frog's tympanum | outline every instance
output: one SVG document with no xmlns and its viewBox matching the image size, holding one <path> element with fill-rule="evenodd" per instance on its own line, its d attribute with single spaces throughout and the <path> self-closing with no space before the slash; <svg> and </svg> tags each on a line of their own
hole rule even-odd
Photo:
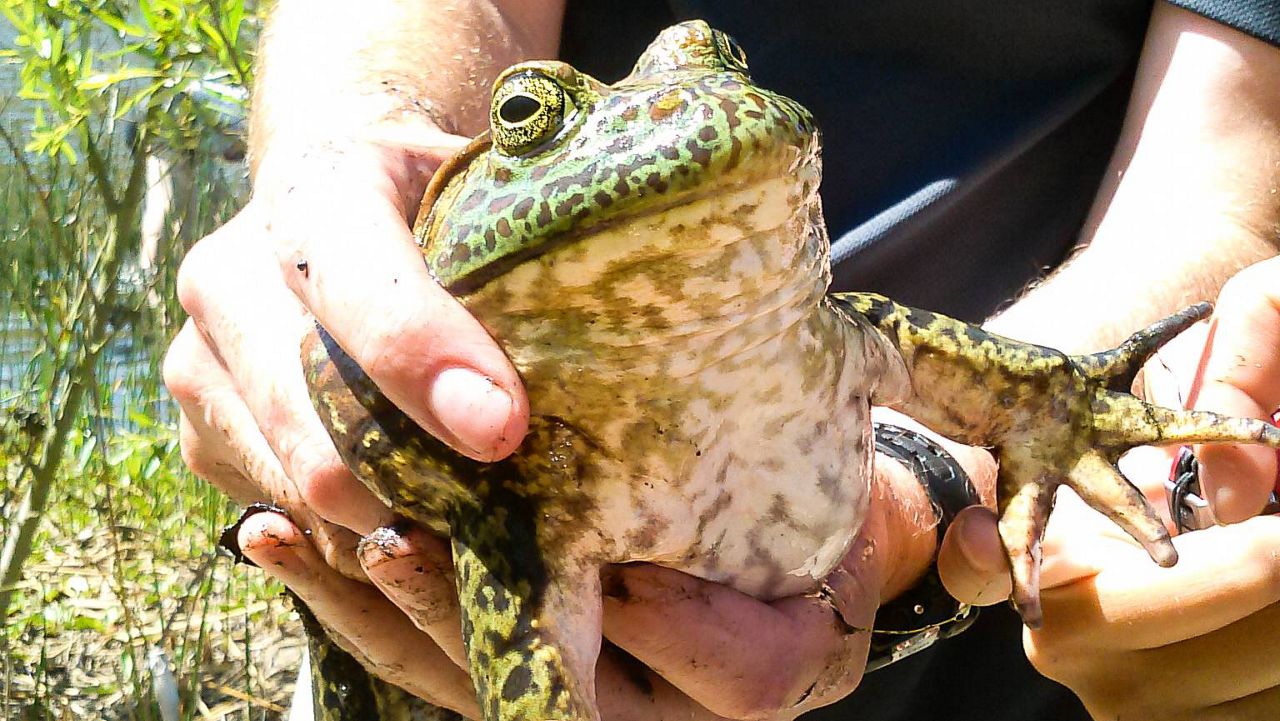
<svg viewBox="0 0 1280 721">
<path fill-rule="evenodd" d="M 428 189 L 416 229 L 430 272 L 484 324 L 518 368 L 532 403 L 531 431 L 513 457 L 486 465 L 453 453 L 401 414 L 323 330 L 305 349 L 314 401 L 345 462 L 394 511 L 451 538 L 470 668 L 486 720 L 596 719 L 593 671 L 600 645 L 601 565 L 636 560 L 660 564 L 767 599 L 813 591 L 846 551 L 866 515 L 873 450 L 869 413 L 872 403 L 894 407 L 958 441 L 992 447 L 999 458 L 1000 533 L 1013 567 L 1014 601 L 1028 623 L 1038 623 L 1038 545 L 1057 486 L 1066 485 L 1132 535 L 1161 566 L 1175 563 L 1176 553 L 1163 524 L 1114 464 L 1132 445 L 1222 441 L 1279 443 L 1280 433 L 1260 422 L 1152 407 L 1127 393 L 1137 368 L 1159 344 L 1208 312 L 1200 306 L 1140 333 L 1115 350 L 1080 357 L 991 335 L 978 328 L 871 294 L 829 294 L 828 240 L 819 199 L 819 134 L 803 106 L 751 83 L 743 51 L 727 36 L 698 21 L 664 30 L 624 80 L 608 86 L 560 62 L 526 62 L 504 71 L 494 84 L 490 130 L 439 170 Z"/>
</svg>

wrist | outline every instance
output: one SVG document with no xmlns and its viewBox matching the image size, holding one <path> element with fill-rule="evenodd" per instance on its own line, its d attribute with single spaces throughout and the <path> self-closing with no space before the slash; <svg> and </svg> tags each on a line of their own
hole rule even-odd
<svg viewBox="0 0 1280 721">
<path fill-rule="evenodd" d="M 923 483 L 904 463 L 886 453 L 876 452 L 868 522 L 873 524 L 884 561 L 881 600 L 887 602 L 914 586 L 930 569 L 938 553 L 937 516 Z M 874 407 L 872 420 L 909 429 L 924 435 L 940 446 L 958 462 L 965 472 L 985 507 L 995 510 L 997 465 L 991 453 L 984 449 L 960 444 L 937 434 L 905 415 L 884 407 Z"/>
<path fill-rule="evenodd" d="M 962 633 L 974 620 L 978 611 L 952 597 L 944 586 L 934 559 L 947 526 L 963 509 L 982 502 L 965 469 L 938 442 L 917 431 L 886 423 L 875 423 L 874 434 L 880 467 L 875 496 L 883 513 L 876 519 L 892 545 L 887 547 L 883 558 L 889 565 L 882 576 L 881 605 L 876 615 L 866 670 L 870 672 L 925 649 L 937 641 Z"/>
<path fill-rule="evenodd" d="M 935 433 L 907 417 L 884 408 L 876 408 L 873 413 L 878 425 L 877 443 L 882 442 L 885 430 L 895 427 L 911 435 L 922 437 L 922 442 L 935 447 L 933 451 L 918 450 L 909 454 L 919 456 L 921 451 L 932 458 L 925 460 L 934 472 L 923 472 L 902 459 L 902 450 L 887 454 L 877 449 L 869 515 L 873 521 L 885 560 L 881 598 L 887 601 L 914 587 L 935 563 L 941 539 L 938 523 L 948 524 L 953 516 L 968 505 L 979 505 L 995 511 L 997 463 L 988 450 L 957 443 Z M 951 464 L 938 456 L 947 456 L 957 467 L 952 474 L 946 467 Z"/>
<path fill-rule="evenodd" d="M 932 565 L 938 549 L 936 529 L 939 520 L 919 479 L 901 461 L 877 451 L 874 463 L 875 470 L 867 522 L 877 531 L 882 569 L 881 604 L 891 600 L 916 584 Z"/>
</svg>

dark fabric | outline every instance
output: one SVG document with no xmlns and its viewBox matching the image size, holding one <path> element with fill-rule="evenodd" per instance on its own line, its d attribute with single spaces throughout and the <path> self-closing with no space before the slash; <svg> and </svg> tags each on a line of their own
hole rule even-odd
<svg viewBox="0 0 1280 721">
<path fill-rule="evenodd" d="M 1151 6 L 1150 0 L 1062 0 L 1047 3 L 1018 0 L 764 0 L 749 3 L 709 0 L 568 0 L 561 57 L 609 83 L 622 77 L 656 32 L 675 21 L 700 17 L 734 36 L 745 49 L 755 82 L 805 103 L 824 133 L 824 208 L 833 239 L 834 289 L 879 290 L 897 300 L 981 321 L 1043 271 L 1058 264 L 1074 245 L 1117 138 Z M 868 676 L 849 699 L 804 717 L 809 721 L 1032 720 L 1071 721 L 1089 718 L 1070 691 L 1034 672 L 1023 655 L 1018 619 L 1007 608 L 986 609 L 970 632 Z M 1279 12 L 1275 0 L 1176 0 L 1181 5 L 1276 43 Z"/>
<path fill-rule="evenodd" d="M 1026 662 L 1021 643 L 1021 626 L 1015 613 L 1005 605 L 983 609 L 974 625 L 967 632 L 866 676 L 856 691 L 841 702 L 806 714 L 802 721 L 1087 721 L 1089 717 L 1075 696 L 1066 688 L 1041 676 Z"/>
<path fill-rule="evenodd" d="M 1187 9 L 1241 31 L 1274 45 L 1280 46 L 1280 1 L 1274 0 L 1167 0 L 1172 4 Z"/>
</svg>

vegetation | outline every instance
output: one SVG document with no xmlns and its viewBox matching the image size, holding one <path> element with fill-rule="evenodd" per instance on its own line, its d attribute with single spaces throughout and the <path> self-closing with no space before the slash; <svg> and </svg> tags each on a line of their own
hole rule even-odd
<svg viewBox="0 0 1280 721">
<path fill-rule="evenodd" d="M 276 716 L 299 648 L 285 629 L 287 611 L 261 574 L 241 572 L 215 553 L 217 534 L 235 515 L 224 498 L 183 470 L 177 448 L 176 415 L 159 382 L 159 362 L 181 319 L 173 291 L 177 262 L 187 243 L 224 221 L 244 200 L 243 166 L 224 160 L 235 146 L 260 16 L 252 0 L 0 0 L 4 66 L 0 72 L 0 176 L 0 394 L 0 710 L 12 719 L 161 719 L 165 658 L 175 671 L 184 719 L 261 718 Z M 154 253 L 144 242 L 143 219 L 159 181 L 188 177 L 167 209 Z"/>
</svg>

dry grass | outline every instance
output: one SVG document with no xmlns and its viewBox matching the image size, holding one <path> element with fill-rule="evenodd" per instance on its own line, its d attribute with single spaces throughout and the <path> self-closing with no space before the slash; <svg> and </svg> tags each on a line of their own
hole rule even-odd
<svg viewBox="0 0 1280 721">
<path fill-rule="evenodd" d="M 191 476 L 181 465 L 173 421 L 155 381 L 148 363 L 113 380 L 131 391 L 116 398 L 117 406 L 151 408 L 151 419 L 135 413 L 125 424 L 88 423 L 55 483 L 55 501 L 45 515 L 33 554 L 24 569 L 15 603 L 0 634 L 0 705 L 3 718 L 24 721 L 78 719 L 161 721 L 148 660 L 159 648 L 170 661 L 182 699 L 181 719 L 256 721 L 281 718 L 291 690 L 302 647 L 298 624 L 279 588 L 259 570 L 239 565 L 217 550 L 217 537 L 237 512 L 219 492 Z M 0 512 L 13 505 L 21 487 L 18 459 L 0 457 Z M 0 435 L 14 429 L 0 422 Z"/>
</svg>

